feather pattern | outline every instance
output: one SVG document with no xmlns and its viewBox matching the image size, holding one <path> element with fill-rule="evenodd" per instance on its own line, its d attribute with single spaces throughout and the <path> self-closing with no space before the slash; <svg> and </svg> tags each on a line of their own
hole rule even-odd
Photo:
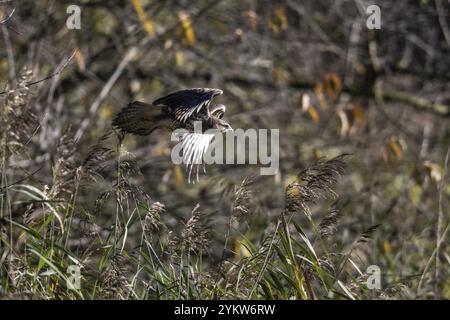
<svg viewBox="0 0 450 320">
<path fill-rule="evenodd" d="M 152 104 L 155 106 L 161 106 L 166 107 L 169 112 L 174 116 L 177 121 L 186 122 L 189 118 L 195 114 L 203 113 L 203 118 L 205 114 L 208 119 L 210 114 L 208 108 L 211 101 L 216 95 L 220 95 L 224 92 L 220 89 L 210 88 L 195 88 L 191 89 L 187 89 L 178 91 L 156 100 Z"/>
<path fill-rule="evenodd" d="M 186 166 L 186 170 L 188 171 L 188 182 L 191 183 L 191 178 L 193 171 L 196 175 L 196 180 L 199 181 L 199 167 L 203 162 L 203 156 L 206 152 L 211 142 L 214 137 L 214 134 L 207 134 L 189 133 L 183 135 L 181 139 L 183 154 L 183 162 Z"/>
</svg>

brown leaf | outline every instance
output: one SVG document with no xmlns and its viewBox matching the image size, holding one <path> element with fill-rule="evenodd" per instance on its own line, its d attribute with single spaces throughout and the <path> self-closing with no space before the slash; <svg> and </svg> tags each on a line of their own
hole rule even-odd
<svg viewBox="0 0 450 320">
<path fill-rule="evenodd" d="M 143 25 L 145 29 L 150 36 L 150 37 L 154 37 L 155 35 L 153 24 L 150 19 L 147 18 L 144 11 L 140 0 L 132 0 L 133 5 L 137 14 L 139 19 Z"/>
</svg>

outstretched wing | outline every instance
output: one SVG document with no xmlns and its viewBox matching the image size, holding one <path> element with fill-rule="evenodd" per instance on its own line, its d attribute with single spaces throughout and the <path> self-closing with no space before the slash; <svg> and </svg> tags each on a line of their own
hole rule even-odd
<svg viewBox="0 0 450 320">
<path fill-rule="evenodd" d="M 153 106 L 165 106 L 170 113 L 179 121 L 184 122 L 195 113 L 205 112 L 209 118 L 209 112 L 208 107 L 212 99 L 217 95 L 221 95 L 223 91 L 219 89 L 209 88 L 194 88 L 174 92 L 164 97 L 158 99 L 153 102 Z"/>
</svg>

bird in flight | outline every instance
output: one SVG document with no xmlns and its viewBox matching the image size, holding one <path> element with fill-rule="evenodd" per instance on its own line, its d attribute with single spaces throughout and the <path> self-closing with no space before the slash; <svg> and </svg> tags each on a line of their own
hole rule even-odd
<svg viewBox="0 0 450 320">
<path fill-rule="evenodd" d="M 209 129 L 214 129 L 221 133 L 232 129 L 228 122 L 223 119 L 227 107 L 222 104 L 211 105 L 212 99 L 216 96 L 220 95 L 224 92 L 220 89 L 208 88 L 192 88 L 178 91 L 169 94 L 156 100 L 150 104 L 137 101 L 130 103 L 117 114 L 112 123 L 114 127 L 125 133 L 129 133 L 143 136 L 148 135 L 157 129 L 168 129 L 172 131 L 178 129 L 186 129 L 189 133 L 182 134 L 181 139 L 183 154 L 183 161 L 189 169 L 189 182 L 191 176 L 193 165 L 197 163 L 197 181 L 198 179 L 198 166 L 202 158 L 215 134 L 203 133 Z M 194 132 L 194 122 L 201 122 L 202 133 Z"/>
</svg>

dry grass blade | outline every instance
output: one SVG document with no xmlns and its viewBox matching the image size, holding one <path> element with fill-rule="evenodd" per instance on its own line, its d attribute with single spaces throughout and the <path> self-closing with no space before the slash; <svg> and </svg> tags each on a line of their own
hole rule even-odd
<svg viewBox="0 0 450 320">
<path fill-rule="evenodd" d="M 364 231 L 363 232 L 360 237 L 357 241 L 357 243 L 366 243 L 371 240 L 372 236 L 377 229 L 381 226 L 381 224 L 377 224 L 377 225 L 370 226 L 369 228 Z"/>
<path fill-rule="evenodd" d="M 232 216 L 239 221 L 243 219 L 248 218 L 251 212 L 252 202 L 252 192 L 250 187 L 254 182 L 254 178 L 255 177 L 251 176 L 244 179 L 239 186 L 235 186 L 233 207 Z"/>
<path fill-rule="evenodd" d="M 8 158 L 13 154 L 17 153 L 24 145 L 22 138 L 25 135 L 28 141 L 30 139 L 29 135 L 37 124 L 37 118 L 35 113 L 30 104 L 29 91 L 27 84 L 32 77 L 32 71 L 25 68 L 23 68 L 16 88 L 9 90 L 2 108 L 0 108 L 0 156 Z"/>
<path fill-rule="evenodd" d="M 310 167 L 304 170 L 298 175 L 298 179 L 290 184 L 286 189 L 286 213 L 292 213 L 302 209 L 307 214 L 309 214 L 309 210 L 308 205 L 316 203 L 319 199 L 329 197 L 327 196 L 336 197 L 336 194 L 332 188 L 337 181 L 338 177 L 344 173 L 345 163 L 343 160 L 347 154 L 343 154 L 327 161 L 321 161 L 317 164 Z"/>
<path fill-rule="evenodd" d="M 50 194 L 50 198 L 55 199 L 67 197 L 69 195 L 73 192 L 73 182 L 76 175 L 76 164 L 75 155 L 76 153 L 74 137 L 69 127 L 61 137 L 56 148 L 55 159 L 52 167 L 53 177 L 53 182 L 52 187 L 49 193 Z"/>
<path fill-rule="evenodd" d="M 110 149 L 110 148 L 99 145 L 95 145 L 90 151 L 84 161 L 81 167 L 83 173 L 93 178 L 97 175 L 100 175 L 101 171 L 108 165 L 111 159 L 115 152 L 115 151 Z"/>
<path fill-rule="evenodd" d="M 198 203 L 192 211 L 192 217 L 188 220 L 184 226 L 184 229 L 182 233 L 182 239 L 184 248 L 188 249 L 195 252 L 206 251 L 208 250 L 210 241 L 210 235 L 209 218 L 201 213 L 199 210 L 200 206 Z"/>
<path fill-rule="evenodd" d="M 324 239 L 328 238 L 336 233 L 337 229 L 337 226 L 341 217 L 341 213 L 337 207 L 337 203 L 336 202 L 332 204 L 330 209 L 328 213 L 322 220 L 318 226 L 321 238 Z"/>
<path fill-rule="evenodd" d="M 150 234 L 150 236 L 154 233 L 158 232 L 161 228 L 162 227 L 161 214 L 165 213 L 166 209 L 165 210 L 165 205 L 159 202 L 154 202 L 150 207 L 146 214 L 144 222 L 144 231 Z"/>
</svg>

